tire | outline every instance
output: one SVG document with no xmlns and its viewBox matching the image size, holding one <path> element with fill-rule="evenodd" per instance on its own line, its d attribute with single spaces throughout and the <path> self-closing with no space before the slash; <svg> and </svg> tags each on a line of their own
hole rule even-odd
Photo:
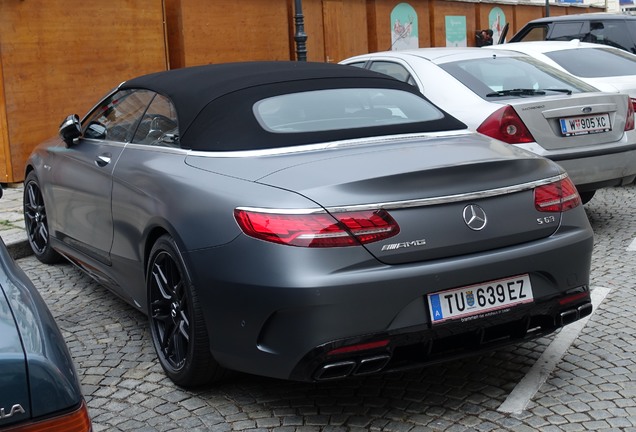
<svg viewBox="0 0 636 432">
<path fill-rule="evenodd" d="M 593 191 L 589 191 L 581 192 L 578 194 L 580 195 L 582 204 L 586 204 L 592 199 L 595 194 L 596 191 L 594 189 Z"/>
<path fill-rule="evenodd" d="M 53 264 L 61 261 L 64 258 L 52 248 L 50 244 L 50 234 L 48 224 L 48 220 L 43 197 L 37 176 L 33 171 L 28 174 L 24 183 L 23 208 L 26 232 L 30 247 L 38 260 L 46 264 Z"/>
<path fill-rule="evenodd" d="M 167 376 L 176 384 L 186 388 L 199 387 L 222 379 L 227 371 L 216 362 L 210 352 L 209 339 L 197 293 L 190 280 L 177 246 L 173 239 L 168 235 L 164 235 L 157 240 L 152 249 L 147 271 L 148 305 L 148 315 L 152 339 L 159 361 Z"/>
</svg>

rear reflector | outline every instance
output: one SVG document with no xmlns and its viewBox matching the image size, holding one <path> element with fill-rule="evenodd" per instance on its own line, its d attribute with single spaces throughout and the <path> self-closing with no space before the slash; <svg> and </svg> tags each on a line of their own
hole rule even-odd
<svg viewBox="0 0 636 432">
<path fill-rule="evenodd" d="M 255 238 L 275 243 L 293 246 L 306 247 L 337 247 L 354 246 L 374 242 L 392 237 L 399 233 L 399 226 L 389 213 L 382 209 L 365 211 L 334 213 L 333 215 L 326 213 L 292 214 L 262 212 L 254 210 L 236 209 L 234 213 L 235 219 L 244 233 Z"/>
<path fill-rule="evenodd" d="M 569 178 L 568 176 L 562 180 L 538 187 L 534 191 L 535 208 L 539 211 L 544 212 L 561 212 L 566 211 L 581 205 L 581 200 L 576 188 Z"/>
<path fill-rule="evenodd" d="M 565 305 L 583 300 L 588 300 L 589 302 L 590 297 L 590 293 L 586 291 L 587 292 L 582 292 L 569 295 L 563 298 L 559 299 L 559 304 L 561 305 Z"/>
<path fill-rule="evenodd" d="M 386 347 L 389 343 L 389 339 L 374 342 L 352 345 L 341 347 L 330 351 L 326 354 L 329 356 L 333 355 L 350 353 L 371 350 L 373 349 Z"/>
<path fill-rule="evenodd" d="M 478 132 L 488 136 L 505 142 L 509 144 L 517 144 L 533 142 L 535 141 L 532 135 L 514 109 L 509 104 L 492 113 L 477 129 Z"/>
</svg>

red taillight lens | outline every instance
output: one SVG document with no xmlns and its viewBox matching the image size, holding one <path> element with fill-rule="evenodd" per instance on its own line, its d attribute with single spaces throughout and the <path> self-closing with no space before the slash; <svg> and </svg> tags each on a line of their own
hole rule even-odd
<svg viewBox="0 0 636 432">
<path fill-rule="evenodd" d="M 268 213 L 242 209 L 236 209 L 234 215 L 240 227 L 245 234 L 258 239 L 281 244 L 304 247 L 336 247 L 353 246 L 377 241 L 395 236 L 399 233 L 399 226 L 389 213 L 382 209 L 365 211 L 336 213 L 332 215 L 326 213 L 298 214 Z"/>
<path fill-rule="evenodd" d="M 539 211 L 544 212 L 561 212 L 566 211 L 581 205 L 581 200 L 576 188 L 569 178 L 567 177 L 559 181 L 538 187 L 534 191 L 535 208 Z"/>
<path fill-rule="evenodd" d="M 88 432 L 92 430 L 91 423 L 85 403 L 82 403 L 81 407 L 77 410 L 71 413 L 42 421 L 14 427 L 8 427 L 5 432 Z"/>
<path fill-rule="evenodd" d="M 488 136 L 505 142 L 509 144 L 515 144 L 526 143 L 535 141 L 530 132 L 512 107 L 507 105 L 498 110 L 489 116 L 477 129 L 478 132 Z"/>
<path fill-rule="evenodd" d="M 635 121 L 634 116 L 635 118 L 636 104 L 636 99 L 634 98 L 630 98 L 628 104 L 628 110 L 625 125 L 625 131 L 633 130 L 635 127 Z"/>
</svg>

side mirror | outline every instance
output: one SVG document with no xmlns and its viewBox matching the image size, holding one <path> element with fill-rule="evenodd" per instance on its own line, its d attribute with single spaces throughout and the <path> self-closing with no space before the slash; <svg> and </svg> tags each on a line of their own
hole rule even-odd
<svg viewBox="0 0 636 432">
<path fill-rule="evenodd" d="M 79 116 L 75 114 L 67 116 L 60 126 L 59 130 L 59 134 L 63 141 L 70 145 L 71 145 L 74 139 L 80 137 L 81 133 L 81 126 Z"/>
</svg>

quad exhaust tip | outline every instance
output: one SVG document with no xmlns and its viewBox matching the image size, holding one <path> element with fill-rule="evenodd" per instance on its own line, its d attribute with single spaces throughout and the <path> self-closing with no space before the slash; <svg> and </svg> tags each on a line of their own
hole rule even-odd
<svg viewBox="0 0 636 432">
<path fill-rule="evenodd" d="M 370 374 L 379 372 L 387 365 L 391 358 L 390 355 L 385 354 L 372 357 L 365 358 L 358 360 L 349 360 L 325 364 L 316 371 L 314 378 L 319 381 L 345 378 L 349 376 L 357 376 Z"/>
<path fill-rule="evenodd" d="M 575 309 L 571 309 L 560 313 L 560 322 L 561 326 L 567 325 L 580 319 L 591 314 L 593 307 L 591 303 L 587 303 L 582 305 Z"/>
</svg>

